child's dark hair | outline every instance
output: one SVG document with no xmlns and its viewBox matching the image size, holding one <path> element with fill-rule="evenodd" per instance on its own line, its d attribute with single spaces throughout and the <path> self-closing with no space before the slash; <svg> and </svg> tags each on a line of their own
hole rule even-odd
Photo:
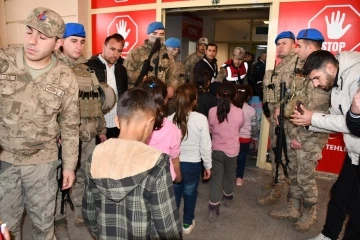
<svg viewBox="0 0 360 240">
<path fill-rule="evenodd" d="M 136 111 L 150 112 L 154 114 L 155 116 L 157 108 L 154 100 L 150 93 L 142 89 L 138 88 L 132 88 L 123 93 L 119 98 L 117 105 L 117 115 L 119 119 L 129 119 L 133 116 Z"/>
<path fill-rule="evenodd" d="M 188 114 L 191 109 L 194 105 L 195 100 L 196 102 L 197 96 L 197 92 L 195 86 L 191 84 L 183 84 L 177 88 L 175 95 L 175 109 L 176 109 L 173 120 L 173 123 L 179 127 L 181 131 L 182 135 L 182 141 L 187 136 L 188 130 L 187 128 Z"/>
<path fill-rule="evenodd" d="M 230 82 L 224 82 L 219 85 L 217 92 L 218 97 L 217 110 L 217 116 L 219 123 L 221 123 L 226 119 L 228 122 L 227 115 L 230 110 L 231 104 L 234 98 L 236 93 L 236 89 L 234 84 Z"/>
<path fill-rule="evenodd" d="M 165 101 L 167 94 L 167 87 L 165 83 L 158 79 L 152 76 L 142 83 L 140 87 L 148 92 L 152 95 L 155 102 L 157 106 L 156 117 L 154 125 L 154 130 L 160 130 L 163 124 L 163 120 L 165 116 L 166 109 L 165 108 Z"/>
<path fill-rule="evenodd" d="M 237 89 L 236 95 L 233 101 L 233 104 L 237 107 L 242 108 L 244 103 L 249 101 L 249 99 L 253 96 L 253 92 L 251 87 L 248 85 L 239 85 L 235 88 Z"/>
<path fill-rule="evenodd" d="M 198 92 L 198 94 L 200 94 L 207 91 L 209 87 L 209 84 L 212 78 L 212 76 L 210 72 L 206 70 L 197 70 L 195 71 L 194 72 L 194 82 Z"/>
</svg>

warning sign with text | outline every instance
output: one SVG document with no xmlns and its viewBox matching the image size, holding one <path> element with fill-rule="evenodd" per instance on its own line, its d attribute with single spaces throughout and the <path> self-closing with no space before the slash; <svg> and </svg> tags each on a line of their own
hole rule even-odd
<svg viewBox="0 0 360 240">
<path fill-rule="evenodd" d="M 300 2 L 292 2 L 280 3 L 279 26 L 278 32 L 291 30 L 296 36 L 301 29 L 310 28 L 315 28 L 322 32 L 325 39 L 322 48 L 335 53 L 346 50 L 360 50 L 360 36 L 357 31 L 360 27 L 360 1 L 356 0 L 339 0 L 335 1 L 332 0 L 328 1 Z"/>
</svg>

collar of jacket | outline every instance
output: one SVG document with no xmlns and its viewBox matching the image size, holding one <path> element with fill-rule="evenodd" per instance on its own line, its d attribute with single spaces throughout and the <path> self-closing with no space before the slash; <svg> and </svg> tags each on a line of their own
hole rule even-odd
<svg viewBox="0 0 360 240">
<path fill-rule="evenodd" d="M 86 63 L 87 61 L 87 59 L 86 59 L 82 56 L 78 59 L 76 61 L 71 58 L 67 56 L 62 52 L 59 50 L 57 50 L 54 52 L 58 59 L 64 63 L 68 66 L 72 68 L 77 65 Z"/>
</svg>

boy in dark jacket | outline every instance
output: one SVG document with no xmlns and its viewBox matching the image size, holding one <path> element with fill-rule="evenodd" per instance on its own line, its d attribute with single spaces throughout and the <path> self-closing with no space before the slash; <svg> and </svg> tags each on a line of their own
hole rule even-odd
<svg viewBox="0 0 360 240">
<path fill-rule="evenodd" d="M 83 201 L 83 215 L 85 223 L 92 234 L 97 239 L 181 239 L 181 224 L 174 196 L 172 181 L 169 168 L 169 156 L 144 144 L 152 133 L 156 116 L 156 106 L 153 99 L 145 90 L 134 88 L 129 90 L 120 96 L 117 107 L 117 116 L 114 122 L 121 131 L 118 139 L 110 139 L 96 147 L 86 167 L 87 176 Z"/>
</svg>

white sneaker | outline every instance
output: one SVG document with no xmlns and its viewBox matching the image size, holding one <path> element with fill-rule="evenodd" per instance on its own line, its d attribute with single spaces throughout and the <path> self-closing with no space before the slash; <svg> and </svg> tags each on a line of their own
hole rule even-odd
<svg viewBox="0 0 360 240">
<path fill-rule="evenodd" d="M 331 239 L 325 236 L 321 233 L 319 235 L 313 238 L 307 240 L 331 240 Z"/>
<path fill-rule="evenodd" d="M 195 221 L 193 220 L 191 225 L 185 224 L 183 224 L 183 226 L 182 230 L 183 234 L 190 234 L 194 228 L 195 226 Z"/>
</svg>

